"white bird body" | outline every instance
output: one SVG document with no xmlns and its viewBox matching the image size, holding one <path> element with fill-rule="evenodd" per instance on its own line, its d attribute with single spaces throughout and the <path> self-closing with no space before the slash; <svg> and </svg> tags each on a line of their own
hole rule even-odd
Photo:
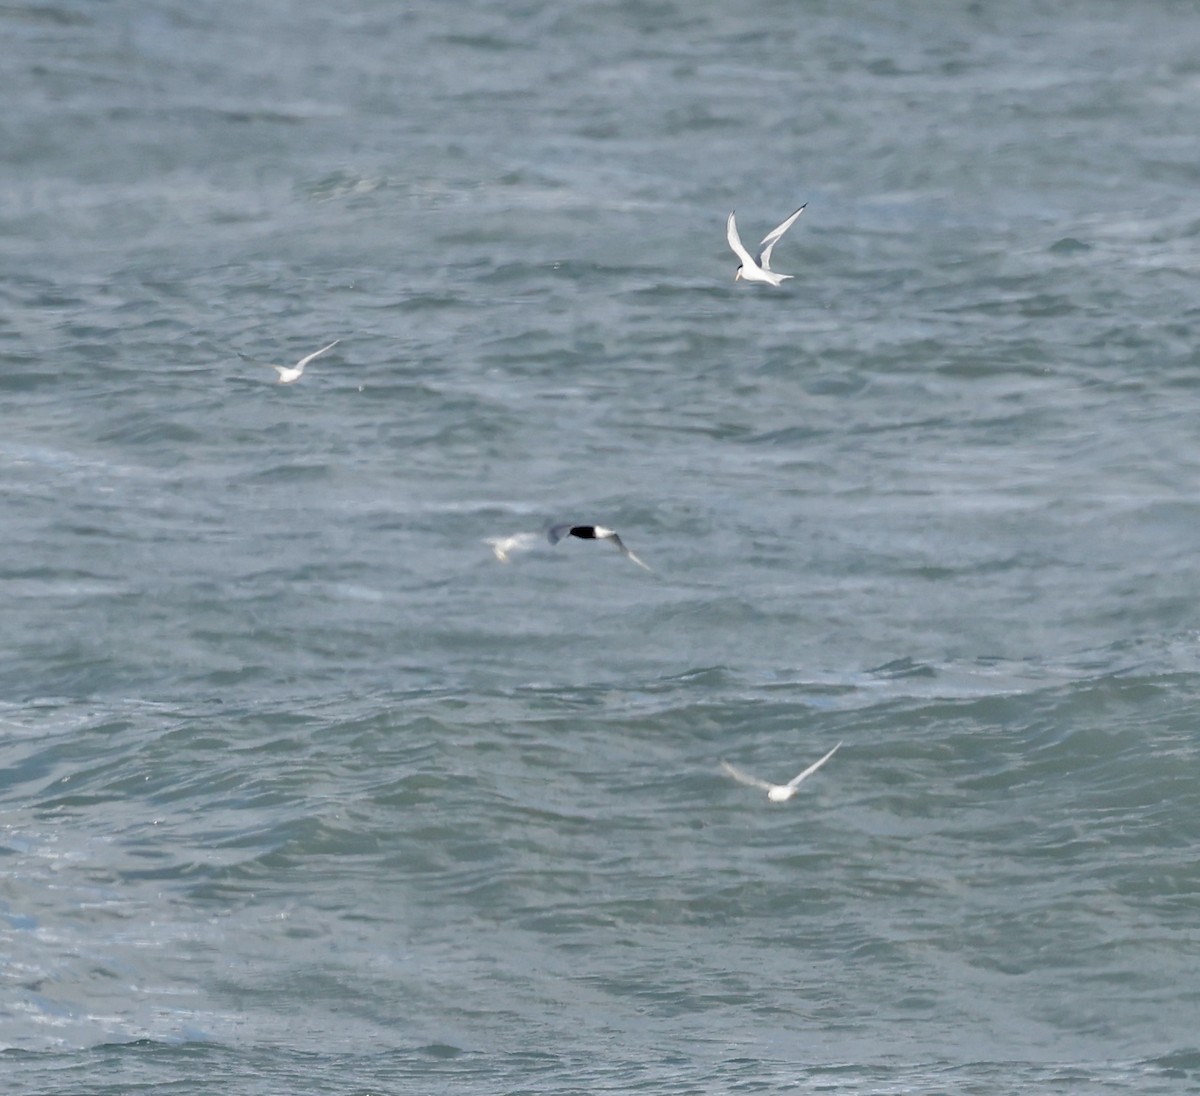
<svg viewBox="0 0 1200 1096">
<path fill-rule="evenodd" d="M 781 803 L 790 800 L 796 793 L 800 784 L 809 776 L 823 766 L 843 744 L 839 742 L 825 755 L 800 773 L 786 784 L 776 785 L 747 774 L 726 761 L 720 762 L 724 770 L 738 782 L 765 790 L 769 801 L 775 803 Z"/>
<path fill-rule="evenodd" d="M 758 256 L 752 256 L 744 246 L 738 233 L 734 212 L 730 212 L 727 222 L 727 237 L 729 245 L 740 260 L 740 265 L 735 275 L 735 280 L 767 284 L 777 287 L 794 276 L 770 271 L 770 260 L 773 247 L 804 211 L 806 202 L 783 222 L 766 235 L 760 243 Z"/>
<path fill-rule="evenodd" d="M 278 384 L 289 384 L 299 379 L 302 375 L 307 364 L 317 357 L 331 349 L 339 343 L 340 339 L 299 360 L 294 367 L 287 367 L 276 365 L 270 366 L 279 373 Z"/>
</svg>

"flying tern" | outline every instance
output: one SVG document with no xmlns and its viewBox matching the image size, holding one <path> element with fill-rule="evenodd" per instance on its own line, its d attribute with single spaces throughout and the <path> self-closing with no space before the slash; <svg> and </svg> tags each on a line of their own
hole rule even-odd
<svg viewBox="0 0 1200 1096">
<path fill-rule="evenodd" d="M 294 367 L 287 367 L 276 365 L 270 366 L 279 373 L 278 384 L 289 384 L 299 379 L 302 375 L 307 364 L 314 359 L 331 349 L 339 343 L 340 339 L 299 360 Z"/>
<path fill-rule="evenodd" d="M 512 552 L 529 550 L 542 540 L 540 534 L 534 533 L 518 533 L 503 537 L 486 538 L 484 542 L 490 546 L 497 560 L 503 563 L 508 563 Z"/>
<path fill-rule="evenodd" d="M 778 287 L 784 281 L 795 276 L 771 272 L 769 265 L 773 247 L 804 211 L 807 202 L 765 236 L 759 246 L 759 252 L 756 257 L 751 255 L 744 246 L 738 233 L 734 212 L 730 213 L 727 222 L 727 237 L 729 245 L 740 261 L 735 277 L 735 282 L 740 279 L 749 282 L 763 283 Z"/>
<path fill-rule="evenodd" d="M 801 782 L 825 764 L 843 743 L 839 742 L 826 754 L 799 774 L 786 784 L 776 785 L 749 775 L 726 761 L 722 761 L 721 765 L 728 774 L 741 783 L 765 790 L 769 801 L 779 803 L 786 802 L 795 795 Z"/>
</svg>

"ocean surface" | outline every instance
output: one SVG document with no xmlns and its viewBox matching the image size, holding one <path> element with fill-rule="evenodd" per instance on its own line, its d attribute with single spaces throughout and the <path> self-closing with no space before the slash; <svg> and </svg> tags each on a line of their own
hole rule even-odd
<svg viewBox="0 0 1200 1096">
<path fill-rule="evenodd" d="M 818 2 L 690 0 L 228 1 L 18 0 L 0 7 L 0 1083 L 4 1096 L 374 1094 L 1165 1093 L 1200 1092 L 1200 7 L 1181 0 Z M 808 209 L 773 252 L 783 288 L 737 284 L 724 221 L 732 208 L 750 245 L 805 201 Z M 841 741 L 840 751 L 783 806 L 726 776 L 721 760 L 783 782 Z M 652 573 L 602 543 L 541 537 L 564 520 L 613 527 Z M 272 372 L 339 338 L 288 387 Z M 538 534 L 503 564 L 485 540 Z"/>
</svg>

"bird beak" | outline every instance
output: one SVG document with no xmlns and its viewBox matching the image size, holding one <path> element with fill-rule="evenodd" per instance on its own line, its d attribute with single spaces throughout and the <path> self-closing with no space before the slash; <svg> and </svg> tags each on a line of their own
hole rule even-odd
<svg viewBox="0 0 1200 1096">
<path fill-rule="evenodd" d="M 742 269 L 740 265 L 735 274 L 735 284 L 742 276 Z"/>
</svg>

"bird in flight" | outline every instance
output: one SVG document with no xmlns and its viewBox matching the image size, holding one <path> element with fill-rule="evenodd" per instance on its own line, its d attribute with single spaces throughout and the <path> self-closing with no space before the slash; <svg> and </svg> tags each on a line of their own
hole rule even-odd
<svg viewBox="0 0 1200 1096">
<path fill-rule="evenodd" d="M 721 765 L 728 774 L 741 783 L 765 790 L 769 801 L 777 803 L 786 802 L 795 795 L 801 782 L 824 765 L 843 743 L 839 742 L 825 755 L 800 773 L 786 784 L 776 785 L 749 775 L 726 761 L 722 761 Z"/>
<path fill-rule="evenodd" d="M 331 349 L 339 343 L 340 339 L 299 360 L 294 367 L 287 367 L 276 365 L 270 366 L 279 373 L 278 384 L 289 384 L 299 379 L 302 375 L 307 364 L 314 359 Z"/>
<path fill-rule="evenodd" d="M 497 560 L 503 563 L 509 563 L 512 552 L 528 550 L 541 540 L 540 534 L 534 533 L 517 533 L 502 537 L 486 538 L 484 542 L 490 546 Z"/>
<path fill-rule="evenodd" d="M 619 536 L 615 531 L 599 525 L 574 525 L 569 522 L 552 526 L 548 532 L 549 541 L 553 546 L 567 535 L 586 540 L 608 540 L 624 555 L 637 565 L 649 571 L 653 570 L 626 547 Z"/>
<path fill-rule="evenodd" d="M 772 272 L 769 265 L 773 247 L 804 211 L 807 202 L 764 237 L 759 246 L 758 256 L 752 256 L 744 246 L 738 233 L 734 211 L 729 214 L 727 222 L 727 237 L 729 245 L 740 260 L 740 264 L 735 275 L 735 280 L 768 284 L 778 287 L 784 281 L 795 276 Z"/>
</svg>

